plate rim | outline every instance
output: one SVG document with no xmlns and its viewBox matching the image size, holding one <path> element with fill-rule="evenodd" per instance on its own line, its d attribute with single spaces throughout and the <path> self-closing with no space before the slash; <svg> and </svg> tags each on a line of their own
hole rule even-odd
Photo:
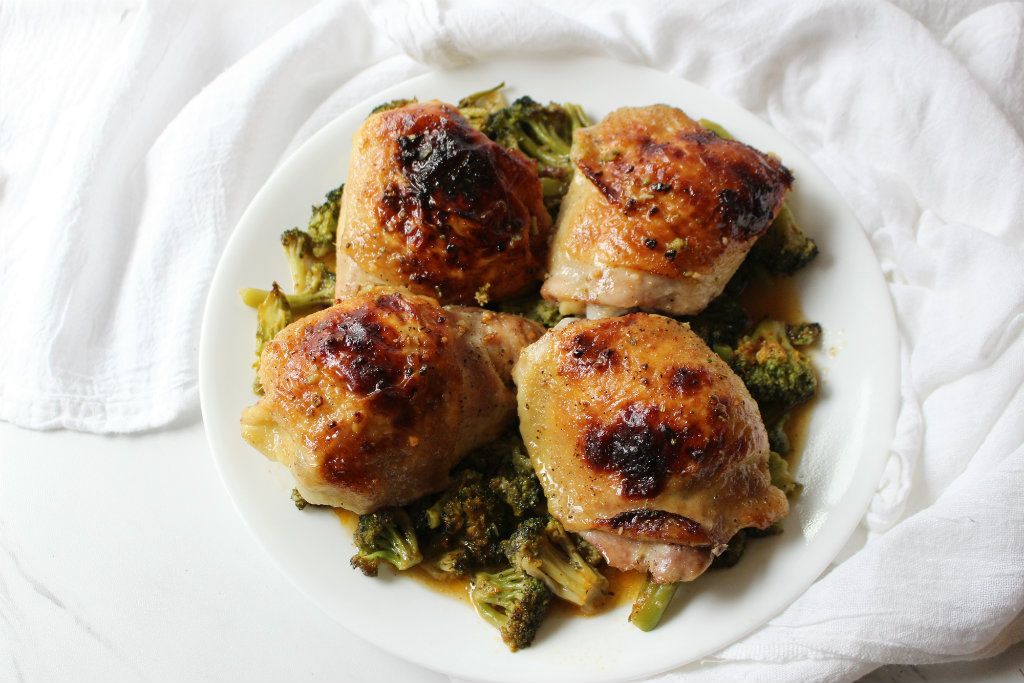
<svg viewBox="0 0 1024 683">
<path fill-rule="evenodd" d="M 764 120 L 738 103 L 677 75 L 647 66 L 603 57 L 516 57 L 477 61 L 450 69 L 433 69 L 385 87 L 341 112 L 321 127 L 280 162 L 255 194 L 233 228 L 219 256 L 204 304 L 200 336 L 198 369 L 200 405 L 206 437 L 217 472 L 235 510 L 249 533 L 272 563 L 298 591 L 330 618 L 352 634 L 401 659 L 447 675 L 497 683 L 508 679 L 444 664 L 437 659 L 425 659 L 402 650 L 401 645 L 357 632 L 319 600 L 277 556 L 243 508 L 226 470 L 226 464 L 211 429 L 207 428 L 211 388 L 206 378 L 210 376 L 214 341 L 210 337 L 211 321 L 216 312 L 215 293 L 222 291 L 228 257 L 243 239 L 241 227 L 250 222 L 262 198 L 308 151 L 333 133 L 353 111 L 367 111 L 393 90 L 403 89 L 414 90 L 420 82 L 428 82 L 436 77 L 465 70 L 521 64 L 589 64 L 597 68 L 603 63 L 651 72 L 677 81 L 696 91 L 713 103 L 730 107 L 766 127 L 800 153 L 825 184 L 833 205 L 839 207 L 849 221 L 857 227 L 873 258 L 871 278 L 885 300 L 884 310 L 875 311 L 892 333 L 884 341 L 892 361 L 890 391 L 883 392 L 885 423 L 874 425 L 885 435 L 888 446 L 872 457 L 865 448 L 857 455 L 856 464 L 860 474 L 842 494 L 846 507 L 829 511 L 830 523 L 840 529 L 833 537 L 820 541 L 828 550 L 819 553 L 819 561 L 794 584 L 793 597 L 780 605 L 766 617 L 738 630 L 734 637 L 706 651 L 674 663 L 660 663 L 626 675 L 590 676 L 585 680 L 600 681 L 632 680 L 662 673 L 694 662 L 741 640 L 762 627 L 792 604 L 815 583 L 843 549 L 867 512 L 889 457 L 899 412 L 900 386 L 903 372 L 900 345 L 900 336 L 891 293 L 867 233 L 839 190 L 808 154 Z"/>
</svg>

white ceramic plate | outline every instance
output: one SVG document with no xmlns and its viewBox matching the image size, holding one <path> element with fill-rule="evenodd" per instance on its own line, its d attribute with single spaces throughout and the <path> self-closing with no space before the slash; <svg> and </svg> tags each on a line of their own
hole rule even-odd
<svg viewBox="0 0 1024 683">
<path fill-rule="evenodd" d="M 614 681 L 654 674 L 708 655 L 761 626 L 799 596 L 837 555 L 863 515 L 878 480 L 894 428 L 899 372 L 896 329 L 890 301 L 877 263 L 861 228 L 836 191 L 807 157 L 754 115 L 698 86 L 650 69 L 601 60 L 493 62 L 426 75 L 389 88 L 334 120 L 284 163 L 257 195 L 229 240 L 213 281 L 206 308 L 200 352 L 201 399 L 206 430 L 221 476 L 238 510 L 258 540 L 300 590 L 352 632 L 401 657 L 460 677 L 488 681 Z M 290 499 L 290 475 L 241 441 L 238 426 L 240 411 L 255 400 L 251 392 L 254 314 L 240 302 L 237 292 L 243 286 L 267 286 L 271 280 L 290 281 L 277 237 L 284 228 L 305 224 L 310 206 L 346 177 L 351 137 L 374 104 L 402 96 L 450 101 L 505 80 L 511 97 L 529 93 L 534 99 L 580 102 L 595 121 L 618 106 L 666 103 L 681 107 L 694 118 L 711 118 L 751 145 L 778 153 L 797 178 L 792 206 L 803 227 L 818 241 L 823 254 L 798 277 L 806 316 L 823 324 L 826 336 L 815 358 L 823 378 L 822 398 L 814 410 L 798 474 L 806 489 L 794 504 L 783 535 L 753 544 L 737 568 L 708 574 L 679 592 L 660 628 L 644 634 L 627 623 L 628 605 L 593 618 L 549 618 L 532 648 L 511 655 L 495 632 L 465 604 L 431 591 L 413 580 L 383 576 L 373 581 L 350 569 L 351 538 L 333 515 L 323 510 L 296 511 Z"/>
</svg>

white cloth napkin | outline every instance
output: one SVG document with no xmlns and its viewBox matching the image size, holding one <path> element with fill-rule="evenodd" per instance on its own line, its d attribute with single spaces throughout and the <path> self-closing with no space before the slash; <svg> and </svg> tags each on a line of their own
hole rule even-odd
<svg viewBox="0 0 1024 683">
<path fill-rule="evenodd" d="M 0 362 L 0 418 L 31 427 L 123 432 L 160 426 L 195 408 L 197 332 L 203 298 L 223 242 L 254 193 L 286 153 L 355 101 L 414 73 L 477 59 L 522 54 L 596 54 L 646 64 L 703 84 L 756 113 L 810 154 L 847 198 L 870 237 L 891 288 L 902 336 L 902 408 L 892 455 L 866 521 L 867 542 L 761 630 L 702 663 L 664 676 L 671 681 L 851 681 L 883 663 L 930 663 L 992 655 L 1024 637 L 1024 111 L 1024 2 L 879 2 L 875 1 L 776 3 L 560 2 L 368 1 L 318 4 L 102 4 L 91 8 L 17 4 L 0 12 L 0 326 L 5 332 Z"/>
</svg>

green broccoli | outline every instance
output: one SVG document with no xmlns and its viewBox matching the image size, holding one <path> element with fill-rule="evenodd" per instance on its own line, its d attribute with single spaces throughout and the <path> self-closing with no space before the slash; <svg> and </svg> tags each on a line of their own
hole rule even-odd
<svg viewBox="0 0 1024 683">
<path fill-rule="evenodd" d="M 296 317 L 301 317 L 311 312 L 325 308 L 334 304 L 336 279 L 335 274 L 321 264 L 317 263 L 311 266 L 307 273 L 308 279 L 305 284 L 310 288 L 294 294 L 282 295 L 292 311 L 296 312 Z M 257 306 L 269 293 L 265 290 L 253 288 L 240 289 L 241 298 L 246 305 Z"/>
<path fill-rule="evenodd" d="M 491 114 L 507 106 L 507 102 L 502 91 L 505 85 L 503 82 L 492 88 L 474 93 L 461 99 L 458 103 L 458 110 L 476 130 L 482 130 Z"/>
<path fill-rule="evenodd" d="M 496 475 L 489 480 L 490 487 L 498 493 L 511 509 L 517 518 L 536 514 L 538 510 L 544 506 L 545 501 L 544 494 L 522 442 L 509 445 Z"/>
<path fill-rule="evenodd" d="M 525 96 L 516 100 L 510 105 L 492 113 L 482 130 L 489 137 L 505 147 L 518 150 L 538 162 L 538 169 L 547 208 L 554 218 L 572 177 L 573 169 L 569 156 L 574 130 L 590 125 L 589 119 L 578 105 L 549 103 L 546 107 Z"/>
<path fill-rule="evenodd" d="M 438 564 L 438 568 L 449 573 L 464 574 L 475 568 L 500 564 L 503 558 L 501 542 L 512 530 L 514 523 L 512 512 L 498 493 L 492 489 L 484 475 L 477 471 L 466 469 L 458 472 L 452 485 L 432 504 L 422 511 L 423 524 L 430 535 L 430 555 L 440 555 L 443 561 Z"/>
<path fill-rule="evenodd" d="M 772 451 L 769 455 L 769 459 L 768 463 L 771 480 L 772 485 L 780 489 L 787 495 L 798 493 L 803 489 L 802 485 L 796 481 L 790 470 L 788 461 L 776 452 Z"/>
<path fill-rule="evenodd" d="M 258 372 L 264 347 L 271 340 L 293 320 L 290 305 L 287 298 L 275 281 L 270 291 L 261 291 L 262 297 L 252 297 L 259 302 L 255 304 L 257 312 L 256 349 L 253 367 L 257 374 L 252 388 L 257 395 L 263 395 L 263 389 L 258 377 Z"/>
<path fill-rule="evenodd" d="M 300 493 L 297 488 L 293 488 L 291 494 L 291 499 L 293 503 L 298 510 L 302 510 L 306 508 L 309 504 Z"/>
<path fill-rule="evenodd" d="M 717 352 L 720 347 L 731 347 L 735 345 L 740 337 L 749 329 L 750 323 L 747 313 L 740 304 L 737 297 L 731 296 L 726 293 L 711 301 L 705 309 L 698 314 L 682 318 L 683 322 L 689 323 L 691 330 Z"/>
<path fill-rule="evenodd" d="M 632 607 L 629 620 L 635 626 L 645 632 L 653 630 L 657 626 L 675 594 L 679 583 L 656 583 L 651 575 L 647 573 Z"/>
<path fill-rule="evenodd" d="M 816 393 L 818 380 L 810 360 L 790 343 L 784 323 L 773 320 L 764 320 L 750 334 L 741 338 L 733 353 L 731 365 L 758 403 L 772 405 L 785 409 L 806 401 Z"/>
<path fill-rule="evenodd" d="M 585 560 L 574 541 L 559 522 L 548 516 L 529 519 L 523 522 L 503 545 L 508 561 L 515 567 L 544 582 L 556 596 L 580 606 L 583 612 L 592 612 L 608 597 L 608 580 Z"/>
<path fill-rule="evenodd" d="M 790 275 L 807 265 L 818 253 L 818 248 L 815 242 L 801 231 L 787 202 L 784 202 L 777 216 L 767 229 L 756 241 L 749 254 L 750 259 L 762 265 L 773 274 Z"/>
<path fill-rule="evenodd" d="M 506 646 L 514 652 L 531 644 L 546 614 L 551 601 L 551 593 L 542 582 L 514 568 L 510 568 L 496 573 L 479 572 L 475 575 L 470 592 L 471 600 L 479 615 L 498 630 Z"/>
<path fill-rule="evenodd" d="M 418 101 L 414 98 L 409 99 L 397 99 L 385 102 L 376 106 L 371 110 L 370 115 L 389 110 L 399 108 Z"/>
<path fill-rule="evenodd" d="M 360 515 L 354 537 L 354 541 L 358 551 L 351 559 L 352 566 L 359 569 L 367 576 L 376 576 L 380 562 L 384 561 L 390 564 L 397 570 L 405 570 L 421 562 L 422 558 L 417 537 L 408 514 L 400 508 L 388 508 L 372 513 Z"/>
<path fill-rule="evenodd" d="M 336 236 L 344 185 L 344 183 L 326 194 L 324 203 L 312 207 L 311 214 L 306 231 L 310 237 L 313 257 L 321 258 L 334 253 L 336 246 Z"/>
<path fill-rule="evenodd" d="M 501 302 L 497 307 L 500 312 L 516 314 L 538 323 L 548 328 L 553 327 L 565 317 L 560 313 L 558 304 L 544 299 L 538 295 L 534 295 Z"/>
</svg>

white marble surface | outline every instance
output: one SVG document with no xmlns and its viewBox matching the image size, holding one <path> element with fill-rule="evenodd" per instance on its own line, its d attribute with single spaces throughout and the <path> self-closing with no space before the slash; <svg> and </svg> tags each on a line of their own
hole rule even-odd
<svg viewBox="0 0 1024 683">
<path fill-rule="evenodd" d="M 42 682 L 197 681 L 400 681 L 412 683 L 440 683 L 448 679 L 381 652 L 330 620 L 288 583 L 258 546 L 236 514 L 214 468 L 200 423 L 195 415 L 177 428 L 131 437 L 104 437 L 63 432 L 37 433 L 0 423 L 0 681 Z M 1024 682 L 1024 646 L 1019 645 L 998 658 L 978 663 L 920 667 L 887 667 L 864 679 L 873 683 L 981 681 L 1001 683 Z"/>
</svg>

